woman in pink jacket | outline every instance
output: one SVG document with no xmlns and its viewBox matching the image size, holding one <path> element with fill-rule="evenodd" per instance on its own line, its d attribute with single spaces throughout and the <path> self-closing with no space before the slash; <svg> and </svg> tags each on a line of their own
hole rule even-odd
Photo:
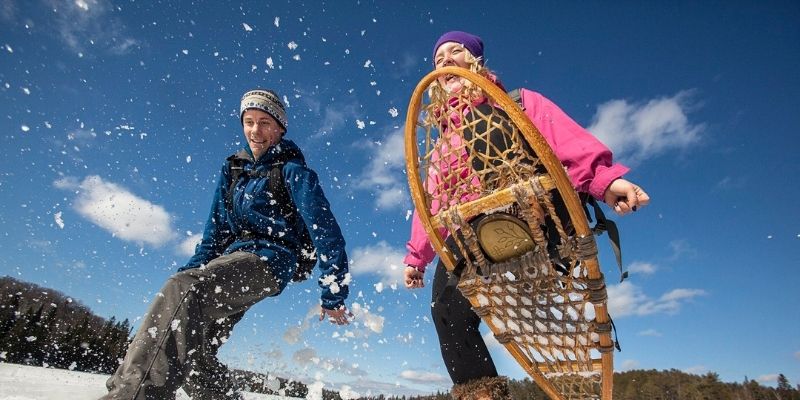
<svg viewBox="0 0 800 400">
<path fill-rule="evenodd" d="M 630 170 L 623 165 L 613 163 L 610 150 L 574 121 L 552 102 L 538 93 L 523 88 L 521 98 L 525 113 L 542 134 L 564 166 L 575 189 L 603 201 L 620 216 L 635 211 L 649 202 L 649 196 L 638 186 L 621 177 Z M 432 293 L 432 315 L 439 339 L 443 360 L 454 384 L 452 395 L 456 399 L 510 399 L 505 378 L 499 377 L 493 362 L 479 331 L 480 318 L 472 311 L 469 301 L 457 290 L 445 291 L 448 275 L 443 263 L 439 262 L 434 275 Z M 454 66 L 471 69 L 488 78 L 502 88 L 501 84 L 495 75 L 483 65 L 483 41 L 478 37 L 466 32 L 452 31 L 444 34 L 437 40 L 433 52 L 435 69 Z M 426 266 L 435 258 L 436 254 L 416 212 L 412 220 L 411 238 L 407 243 L 404 274 L 405 286 L 410 289 L 424 287 L 423 278 Z M 456 91 L 462 83 L 461 78 L 453 76 L 443 76 L 436 83 L 449 92 Z"/>
</svg>

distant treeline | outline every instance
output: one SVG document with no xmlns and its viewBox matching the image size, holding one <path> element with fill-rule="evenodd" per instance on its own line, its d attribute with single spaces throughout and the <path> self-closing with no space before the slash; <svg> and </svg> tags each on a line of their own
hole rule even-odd
<svg viewBox="0 0 800 400">
<path fill-rule="evenodd" d="M 79 302 L 57 291 L 9 277 L 0 277 L 0 362 L 6 362 L 109 374 L 113 373 L 125 353 L 130 340 L 131 328 L 129 321 L 106 320 L 96 315 Z M 649 370 L 638 370 L 616 373 L 614 379 L 614 399 L 622 400 L 800 400 L 800 385 L 792 387 L 784 374 L 779 374 L 775 387 L 767 387 L 745 377 L 743 383 L 722 383 L 716 373 L 695 375 L 672 369 L 663 371 Z M 241 387 L 250 392 L 283 395 L 304 398 L 308 392 L 306 385 L 281 378 L 269 378 L 264 374 L 234 369 L 233 374 Z M 512 380 L 509 387 L 514 400 L 544 400 L 549 399 L 530 379 Z M 450 400 L 449 392 L 425 396 L 381 396 L 363 397 L 358 400 Z M 342 400 L 338 393 L 324 390 L 323 400 Z"/>
<path fill-rule="evenodd" d="M 113 318 L 106 320 L 92 313 L 88 308 L 77 301 L 57 291 L 3 276 L 0 280 L 0 361 L 108 374 L 113 373 L 127 348 L 130 325 L 127 319 L 120 322 Z"/>
<path fill-rule="evenodd" d="M 762 386 L 758 382 L 745 378 L 743 384 L 721 382 L 717 374 L 695 375 L 672 369 L 663 371 L 651 370 L 635 370 L 614 374 L 614 400 L 800 400 L 800 386 L 793 388 L 783 374 L 779 375 L 776 388 Z M 514 379 L 510 383 L 510 392 L 514 400 L 546 400 L 550 399 L 532 380 L 526 379 L 519 381 Z M 434 395 L 422 396 L 382 396 L 362 397 L 357 400 L 451 400 L 449 393 L 438 393 Z"/>
<path fill-rule="evenodd" d="M 672 369 L 660 371 L 654 370 L 637 370 L 615 373 L 613 396 L 615 400 L 800 400 L 800 386 L 793 388 L 783 374 L 778 375 L 776 388 L 762 386 L 758 382 L 745 378 L 742 384 L 721 382 L 716 372 L 703 375 L 695 375 Z M 530 379 L 510 381 L 510 392 L 514 400 L 549 400 L 544 392 Z M 434 395 L 422 396 L 384 396 L 362 397 L 357 400 L 451 400 L 449 393 L 438 393 Z"/>
<path fill-rule="evenodd" d="M 58 291 L 6 276 L 0 278 L 0 362 L 14 363 L 105 374 L 113 373 L 124 356 L 131 338 L 131 326 L 128 320 L 118 321 L 113 317 L 108 320 L 94 314 L 88 307 Z M 240 386 L 251 392 L 284 395 L 294 397 L 305 397 L 308 391 L 306 385 L 282 378 L 269 378 L 265 375 L 249 371 L 233 370 L 233 374 Z M 332 392 L 323 394 L 326 399 L 338 397 Z"/>
</svg>

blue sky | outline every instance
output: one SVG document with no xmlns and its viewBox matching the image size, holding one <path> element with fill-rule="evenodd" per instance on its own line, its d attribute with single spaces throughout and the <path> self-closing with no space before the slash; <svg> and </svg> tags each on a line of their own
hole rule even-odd
<svg viewBox="0 0 800 400">
<path fill-rule="evenodd" d="M 632 277 L 621 285 L 605 237 L 600 237 L 601 261 L 610 284 L 610 307 L 623 349 L 615 358 L 616 369 L 677 369 L 693 373 L 718 372 L 723 380 L 759 379 L 770 385 L 781 372 L 794 384 L 800 383 L 800 317 L 796 284 L 800 279 L 800 240 L 798 128 L 800 124 L 800 4 L 788 1 L 628 2 L 484 2 L 282 1 L 245 3 L 33 0 L 0 3 L 0 193 L 0 273 L 63 291 L 104 316 L 137 321 L 164 280 L 188 258 L 207 215 L 217 172 L 224 158 L 243 145 L 237 113 L 240 94 L 254 87 L 273 88 L 288 102 L 289 132 L 319 175 L 346 237 L 354 275 L 349 302 L 357 323 L 341 329 L 315 320 L 319 291 L 311 281 L 292 286 L 278 298 L 259 303 L 239 325 L 221 357 L 231 365 L 298 379 L 346 393 L 425 393 L 450 388 L 429 314 L 430 290 L 409 291 L 397 285 L 411 209 L 403 163 L 402 126 L 411 91 L 431 65 L 432 45 L 443 31 L 459 29 L 479 34 L 486 44 L 486 62 L 509 87 L 526 87 L 543 93 L 612 148 L 619 159 L 633 168 L 628 178 L 642 185 L 652 197 L 652 205 L 617 221 L 621 229 L 624 263 Z M 495 342 L 493 346 L 500 372 L 521 379 L 524 374 Z"/>
</svg>

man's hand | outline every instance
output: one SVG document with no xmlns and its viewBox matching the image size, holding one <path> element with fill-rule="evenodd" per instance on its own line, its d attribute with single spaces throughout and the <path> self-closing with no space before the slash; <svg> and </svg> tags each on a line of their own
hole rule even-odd
<svg viewBox="0 0 800 400">
<path fill-rule="evenodd" d="M 604 202 L 612 208 L 617 214 L 621 216 L 635 211 L 639 208 L 648 204 L 650 199 L 648 194 L 638 186 L 624 179 L 619 178 L 613 181 L 606 190 L 604 194 Z"/>
<path fill-rule="evenodd" d="M 425 275 L 417 269 L 411 266 L 407 266 L 404 270 L 404 280 L 406 288 L 411 289 L 420 288 L 424 287 L 424 283 L 423 279 Z"/>
<path fill-rule="evenodd" d="M 348 325 L 354 316 L 344 305 L 334 310 L 326 309 L 322 306 L 319 320 L 322 321 L 327 314 L 328 319 L 332 324 L 341 325 Z"/>
</svg>

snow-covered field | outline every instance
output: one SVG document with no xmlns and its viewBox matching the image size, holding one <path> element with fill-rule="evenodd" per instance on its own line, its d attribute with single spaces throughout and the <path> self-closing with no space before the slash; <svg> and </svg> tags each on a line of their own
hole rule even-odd
<svg viewBox="0 0 800 400">
<path fill-rule="evenodd" d="M 96 400 L 106 392 L 105 385 L 108 376 L 88 373 L 4 363 L 0 363 L 0 400 Z M 289 398 L 260 394 L 244 393 L 246 400 L 276 400 Z M 176 396 L 176 400 L 186 400 L 190 399 L 181 389 Z"/>
</svg>

